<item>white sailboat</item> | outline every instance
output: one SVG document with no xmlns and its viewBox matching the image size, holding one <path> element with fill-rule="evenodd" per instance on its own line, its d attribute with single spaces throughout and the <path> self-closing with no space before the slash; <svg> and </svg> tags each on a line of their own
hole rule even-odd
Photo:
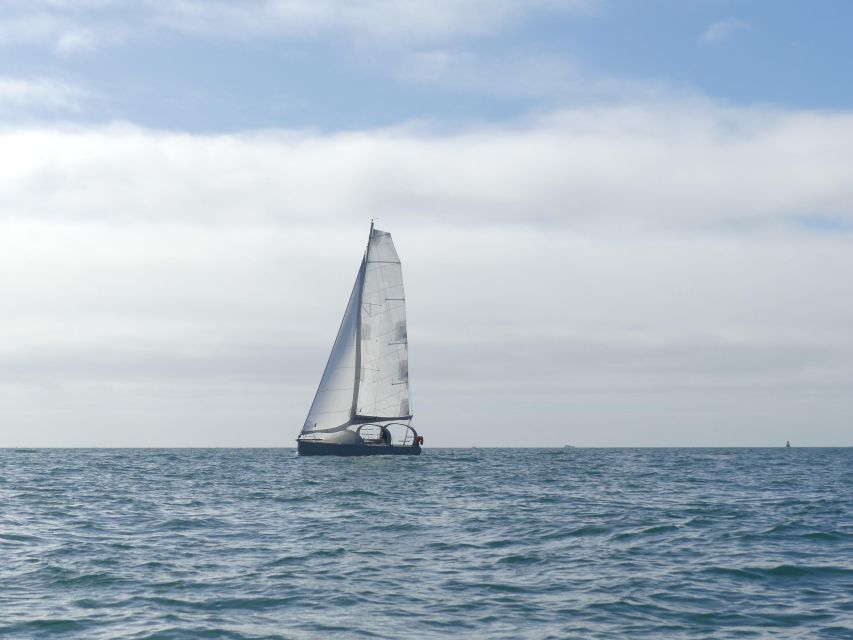
<svg viewBox="0 0 853 640">
<path fill-rule="evenodd" d="M 423 438 L 413 429 L 408 372 L 408 349 L 405 304 L 401 264 L 389 233 L 375 229 L 372 221 L 368 243 L 334 344 L 310 409 L 297 441 L 299 455 L 419 455 Z"/>
</svg>

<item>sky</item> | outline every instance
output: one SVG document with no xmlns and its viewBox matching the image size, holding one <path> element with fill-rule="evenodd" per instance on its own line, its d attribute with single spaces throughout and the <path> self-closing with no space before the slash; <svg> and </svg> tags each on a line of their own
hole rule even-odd
<svg viewBox="0 0 853 640">
<path fill-rule="evenodd" d="M 243 0 L 0 0 L 0 446 L 293 446 L 314 394 L 364 249 L 371 217 L 394 237 L 406 281 L 414 424 L 429 446 L 706 446 L 853 446 L 853 83 L 852 4 L 843 0 L 432 0 Z"/>
</svg>

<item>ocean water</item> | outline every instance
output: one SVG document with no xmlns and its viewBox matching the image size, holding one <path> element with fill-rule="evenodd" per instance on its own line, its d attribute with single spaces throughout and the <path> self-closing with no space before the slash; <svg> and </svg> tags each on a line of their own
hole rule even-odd
<svg viewBox="0 0 853 640">
<path fill-rule="evenodd" d="M 23 638 L 642 638 L 853 638 L 853 449 L 426 449 L 420 458 L 298 458 L 291 449 L 168 450 L 0 450 L 0 637 Z"/>
</svg>

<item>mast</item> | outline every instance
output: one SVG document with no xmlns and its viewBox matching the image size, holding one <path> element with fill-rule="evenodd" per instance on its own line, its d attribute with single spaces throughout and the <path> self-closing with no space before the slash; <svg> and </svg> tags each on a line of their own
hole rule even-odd
<svg viewBox="0 0 853 640">
<path fill-rule="evenodd" d="M 358 292 L 358 307 L 356 323 L 355 357 L 353 395 L 350 416 L 351 423 L 357 412 L 357 405 L 360 386 L 361 370 L 361 317 L 362 297 L 364 286 L 364 273 L 366 269 L 370 248 L 370 243 L 373 235 L 374 223 L 374 219 L 371 219 L 368 241 L 360 270 L 361 284 L 361 288 Z"/>
</svg>

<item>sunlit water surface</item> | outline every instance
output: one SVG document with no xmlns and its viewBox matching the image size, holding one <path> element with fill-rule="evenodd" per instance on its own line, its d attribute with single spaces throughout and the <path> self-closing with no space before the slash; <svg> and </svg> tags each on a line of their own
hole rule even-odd
<svg viewBox="0 0 853 640">
<path fill-rule="evenodd" d="M 418 458 L 298 458 L 293 450 L 0 450 L 0 636 L 28 638 L 446 638 L 853 638 L 853 449 L 428 449 Z"/>
</svg>

